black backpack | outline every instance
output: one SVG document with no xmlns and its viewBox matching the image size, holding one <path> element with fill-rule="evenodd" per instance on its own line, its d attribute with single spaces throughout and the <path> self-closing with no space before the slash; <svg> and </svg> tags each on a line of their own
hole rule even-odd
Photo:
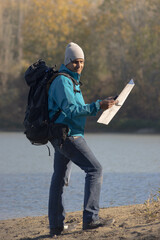
<svg viewBox="0 0 160 240">
<path fill-rule="evenodd" d="M 59 75 L 64 75 L 71 79 L 73 83 L 75 92 L 75 85 L 79 84 L 69 75 L 65 73 L 60 73 L 52 67 L 48 67 L 44 61 L 41 59 L 31 65 L 26 71 L 24 76 L 27 84 L 30 88 L 28 96 L 28 100 L 23 125 L 24 123 L 26 137 L 29 139 L 32 144 L 36 145 L 40 145 L 45 144 L 49 141 L 55 138 L 59 139 L 60 143 L 66 139 L 68 131 L 68 126 L 61 124 L 56 124 L 53 122 L 57 119 L 61 112 L 60 108 L 51 121 L 49 120 L 48 105 L 48 90 L 50 85 L 55 78 Z"/>
</svg>

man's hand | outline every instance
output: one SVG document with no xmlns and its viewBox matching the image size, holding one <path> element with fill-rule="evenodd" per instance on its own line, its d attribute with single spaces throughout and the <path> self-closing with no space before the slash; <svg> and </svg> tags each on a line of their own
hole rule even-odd
<svg viewBox="0 0 160 240">
<path fill-rule="evenodd" d="M 118 104 L 118 100 L 114 100 L 116 99 L 114 97 L 110 97 L 104 100 L 100 101 L 100 108 L 103 110 L 105 110 L 112 107 L 113 105 Z"/>
</svg>

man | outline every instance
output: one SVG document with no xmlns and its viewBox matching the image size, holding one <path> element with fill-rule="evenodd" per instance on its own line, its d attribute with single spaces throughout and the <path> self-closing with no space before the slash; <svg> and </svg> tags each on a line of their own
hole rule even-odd
<svg viewBox="0 0 160 240">
<path fill-rule="evenodd" d="M 66 173 L 71 162 L 71 161 L 81 168 L 86 173 L 84 198 L 83 221 L 83 230 L 96 228 L 102 226 L 102 223 L 99 219 L 98 212 L 99 214 L 99 200 L 102 181 L 102 168 L 101 166 L 88 146 L 84 138 L 84 130 L 86 117 L 96 115 L 98 111 L 112 107 L 116 102 L 112 97 L 105 100 L 98 100 L 90 104 L 85 104 L 80 88 L 80 79 L 81 73 L 84 67 L 84 54 L 82 49 L 75 43 L 71 42 L 66 47 L 64 64 L 61 65 L 59 72 L 67 73 L 78 82 L 74 87 L 74 85 L 69 77 L 62 75 L 57 76 L 51 85 L 49 91 L 48 105 L 50 120 L 60 108 L 61 112 L 55 123 L 67 125 L 69 129 L 68 136 L 62 145 L 56 138 L 51 142 L 55 150 L 54 163 L 54 171 L 51 182 L 49 198 L 49 215 L 50 235 L 60 235 L 64 228 L 65 213 L 62 199 L 63 195 L 63 188 L 65 184 Z"/>
</svg>

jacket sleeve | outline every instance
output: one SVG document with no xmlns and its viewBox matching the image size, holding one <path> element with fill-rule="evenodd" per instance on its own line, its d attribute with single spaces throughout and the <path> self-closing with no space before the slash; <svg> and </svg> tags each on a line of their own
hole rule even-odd
<svg viewBox="0 0 160 240">
<path fill-rule="evenodd" d="M 52 99 L 58 106 L 66 115 L 68 118 L 73 119 L 71 118 L 76 118 L 84 116 L 93 116 L 97 114 L 97 113 L 100 109 L 100 100 L 97 100 L 97 101 L 90 104 L 85 104 L 83 97 L 81 93 L 75 93 L 80 95 L 77 102 L 77 100 L 75 100 L 75 94 L 73 88 L 73 84 L 71 81 L 71 80 L 64 76 L 58 76 L 51 85 L 50 89 L 49 90 L 49 95 L 50 95 Z"/>
</svg>

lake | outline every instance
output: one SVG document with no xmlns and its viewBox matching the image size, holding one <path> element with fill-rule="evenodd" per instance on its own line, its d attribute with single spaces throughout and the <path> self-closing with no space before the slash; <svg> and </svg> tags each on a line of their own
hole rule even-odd
<svg viewBox="0 0 160 240">
<path fill-rule="evenodd" d="M 160 187 L 160 135 L 120 134 L 86 134 L 85 138 L 88 144 L 91 148 L 103 167 L 103 182 L 100 203 L 100 207 L 106 207 L 144 203 L 150 197 L 156 194 Z M 29 216 L 36 216 L 47 215 L 49 186 L 52 173 L 53 159 L 54 151 L 50 143 L 51 156 L 48 155 L 48 150 L 46 146 L 32 146 L 23 133 L 6 133 L 0 132 L 0 139 L 0 219 L 5 219 Z M 66 210 L 67 212 L 81 210 L 83 209 L 83 202 L 84 180 L 85 175 L 77 166 L 73 165 L 69 187 L 65 187 L 64 195 Z"/>
</svg>

